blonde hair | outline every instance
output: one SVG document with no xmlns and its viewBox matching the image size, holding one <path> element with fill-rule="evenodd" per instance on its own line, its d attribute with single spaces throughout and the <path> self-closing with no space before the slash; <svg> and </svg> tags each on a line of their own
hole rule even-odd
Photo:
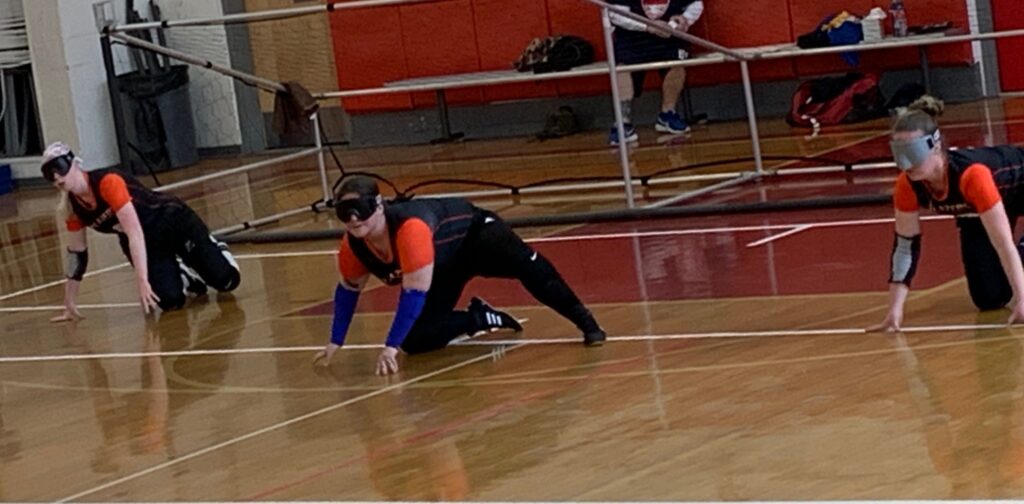
<svg viewBox="0 0 1024 504">
<path fill-rule="evenodd" d="M 944 102 L 930 95 L 924 95 L 906 107 L 906 110 L 901 112 L 897 119 L 893 128 L 895 132 L 908 132 L 919 131 L 927 135 L 933 134 L 938 128 L 937 117 L 943 113 L 944 109 Z"/>
<path fill-rule="evenodd" d="M 63 225 L 64 221 L 71 217 L 73 211 L 69 201 L 69 193 L 64 191 L 59 191 L 58 199 L 55 208 L 55 214 L 59 221 L 58 226 Z"/>
</svg>

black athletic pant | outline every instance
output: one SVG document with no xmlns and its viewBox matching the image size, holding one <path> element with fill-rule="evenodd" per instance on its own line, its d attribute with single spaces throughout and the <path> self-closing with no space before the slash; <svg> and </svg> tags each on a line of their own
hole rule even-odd
<svg viewBox="0 0 1024 504">
<path fill-rule="evenodd" d="M 969 291 L 973 302 L 981 310 L 999 309 L 1009 303 L 1013 296 L 1012 288 L 1006 276 L 998 255 L 987 234 L 980 218 L 958 218 L 957 223 L 960 233 L 961 252 Z M 1024 245 L 1019 241 L 1017 245 L 1018 254 L 1024 252 Z M 1010 216 L 1011 231 L 1016 221 L 1016 216 Z"/>
<path fill-rule="evenodd" d="M 454 309 L 466 284 L 475 277 L 517 279 L 538 300 L 572 322 L 584 333 L 600 330 L 599 326 L 591 314 L 548 260 L 525 244 L 502 220 L 493 214 L 485 213 L 478 217 L 478 223 L 471 229 L 451 267 L 444 271 L 435 271 L 423 310 L 401 348 L 411 354 L 427 352 L 445 347 L 451 340 L 459 336 L 473 334 L 488 327 L 469 312 Z"/>
<path fill-rule="evenodd" d="M 231 291 L 238 287 L 240 280 L 240 273 L 227 259 L 213 240 L 205 223 L 189 208 L 185 207 L 171 212 L 153 229 L 144 229 L 146 244 L 149 282 L 154 292 L 160 299 L 159 305 L 162 310 L 178 309 L 184 306 L 186 299 L 185 287 L 177 260 L 179 256 L 184 264 L 196 271 L 207 285 L 221 292 Z M 121 249 L 131 262 L 131 257 L 126 234 L 119 234 Z"/>
<path fill-rule="evenodd" d="M 680 51 L 686 51 L 689 46 L 687 42 L 674 38 L 664 38 L 647 32 L 622 29 L 615 31 L 614 48 L 617 64 L 634 64 L 680 60 Z M 642 95 L 647 71 L 637 71 L 630 74 L 633 82 L 634 93 L 633 98 L 638 98 Z M 663 80 L 669 69 L 662 69 L 658 71 Z"/>
</svg>

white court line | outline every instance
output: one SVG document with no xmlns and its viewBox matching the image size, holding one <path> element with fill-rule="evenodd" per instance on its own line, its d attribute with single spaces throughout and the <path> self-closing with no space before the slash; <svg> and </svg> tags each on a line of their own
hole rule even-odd
<svg viewBox="0 0 1024 504">
<path fill-rule="evenodd" d="M 62 305 L 41 305 L 37 306 L 0 307 L 0 313 L 32 312 L 33 311 L 57 311 L 66 308 Z M 140 302 L 132 302 L 130 303 L 118 303 L 96 304 L 81 304 L 75 306 L 80 309 L 102 309 L 125 308 L 141 308 Z"/>
<path fill-rule="evenodd" d="M 439 375 L 479 362 L 491 359 L 490 353 L 478 356 L 417 377 L 378 389 L 321 409 L 278 423 L 178 457 L 162 463 L 58 500 L 55 502 L 66 502 L 75 500 L 121 484 L 180 463 L 241 442 L 339 409 L 344 407 Z"/>
<path fill-rule="evenodd" d="M 748 243 L 745 247 L 750 248 L 757 247 L 768 243 L 803 231 L 812 228 L 812 225 L 801 225 L 780 233 L 766 237 L 756 241 Z"/>
<path fill-rule="evenodd" d="M 241 260 L 271 258 L 300 257 L 308 256 L 331 255 L 337 254 L 337 250 L 319 250 L 315 251 L 293 252 L 278 252 L 266 253 L 242 254 L 234 255 L 235 258 Z"/>
<path fill-rule="evenodd" d="M 65 284 L 65 279 L 55 281 L 51 282 L 19 291 L 0 296 L 0 301 L 2 301 L 18 296 L 51 287 Z M 118 269 L 128 265 L 129 263 L 125 262 L 98 270 L 86 273 L 84 277 L 92 276 Z"/>
<path fill-rule="evenodd" d="M 580 241 L 642 237 L 691 235 L 698 234 L 727 233 L 774 230 L 784 230 L 799 226 L 832 227 L 854 226 L 893 223 L 894 218 L 878 218 L 872 219 L 795 223 L 783 224 L 762 224 L 764 225 L 685 229 L 639 232 L 631 232 L 587 235 L 575 235 L 538 238 L 524 241 L 531 243 L 558 242 L 567 241 Z M 935 216 L 922 216 L 920 220 L 942 220 L 951 219 L 951 216 L 939 215 Z"/>
<path fill-rule="evenodd" d="M 64 361 L 150 357 L 187 356 L 303 352 L 322 350 L 322 346 L 272 347 L 233 349 L 180 350 L 182 351 L 91 354 L 77 354 L 34 356 L 0 357 L 0 364 L 8 363 Z M 728 338 L 758 338 L 781 337 L 858 335 L 868 334 L 865 328 L 840 328 L 833 329 L 743 331 L 667 334 L 630 335 L 608 337 L 607 342 L 634 342 L 672 340 L 709 339 Z M 568 337 L 564 338 L 487 340 L 476 339 L 454 342 L 449 346 L 501 346 L 575 344 L 581 343 L 581 337 Z M 1003 330 L 1012 327 L 1001 324 L 967 324 L 965 325 L 948 325 L 905 327 L 901 332 L 908 333 L 972 331 Z M 339 350 L 362 350 L 383 348 L 383 344 L 357 344 L 344 346 Z"/>
<path fill-rule="evenodd" d="M 708 339 L 725 338 L 754 338 L 812 336 L 861 335 L 868 334 L 866 328 L 847 328 L 845 329 L 749 331 L 676 334 L 612 336 L 607 338 L 607 342 L 625 342 L 671 340 Z M 1004 324 L 976 324 L 968 325 L 924 326 L 902 328 L 901 332 L 908 333 L 973 331 L 1004 330 L 1014 327 L 1020 328 L 1024 326 L 1008 326 Z M 512 340 L 473 340 L 460 343 L 460 345 L 471 346 L 508 345 L 519 343 L 530 345 L 545 344 L 557 344 L 580 343 L 580 337 L 568 338 L 536 339 Z M 886 335 L 880 331 L 879 335 Z"/>
<path fill-rule="evenodd" d="M 581 235 L 536 238 L 523 240 L 528 243 L 538 243 L 616 239 L 640 237 L 675 236 L 702 234 L 790 229 L 797 226 L 834 227 L 868 225 L 890 223 L 894 222 L 893 218 L 870 219 L 796 223 L 767 225 L 706 228 L 696 228 L 690 229 Z M 241 259 L 254 259 L 280 257 L 329 255 L 336 254 L 336 250 L 324 251 L 288 252 L 257 254 L 241 254 L 235 257 Z M 64 284 L 64 279 L 56 281 L 1 296 L 0 301 L 47 288 Z M 114 266 L 87 273 L 86 277 L 118 269 L 129 264 L 125 262 Z M 942 220 L 948 220 L 954 217 L 945 215 L 931 215 L 919 217 L 921 221 Z"/>
<path fill-rule="evenodd" d="M 879 218 L 854 220 L 762 225 L 709 228 L 695 228 L 691 229 L 614 233 L 582 235 L 573 235 L 524 239 L 525 243 L 536 243 L 620 239 L 640 237 L 676 236 L 702 234 L 759 231 L 786 229 L 791 229 L 795 227 L 837 227 L 882 224 L 895 222 L 893 218 Z M 237 259 L 253 259 L 329 255 L 337 254 L 337 250 L 322 250 L 320 251 L 261 253 L 236 255 Z M 952 216 L 940 215 L 919 217 L 922 221 L 941 220 L 950 220 Z"/>
<path fill-rule="evenodd" d="M 305 352 L 322 350 L 324 345 L 317 346 L 277 347 L 230 349 L 216 349 L 149 352 L 134 352 L 83 354 L 51 355 L 37 356 L 0 357 L 0 363 L 46 362 L 109 359 L 156 357 L 190 356 L 273 353 Z M 345 345 L 342 349 L 377 349 L 382 348 L 383 344 L 358 344 L 354 345 Z"/>
<path fill-rule="evenodd" d="M 783 501 L 684 501 L 688 504 L 980 504 L 1020 504 L 1021 500 L 858 500 L 854 501 L 832 500 L 806 501 Z M 462 504 L 556 504 L 563 501 L 524 501 L 458 501 Z M 424 504 L 424 501 L 343 501 L 347 504 Z M 184 501 L 176 502 L 154 502 L 150 504 L 240 504 L 236 501 L 204 501 L 198 502 Z M 630 501 L 576 501 L 580 504 L 624 504 Z M 302 504 L 337 504 L 339 501 L 302 501 Z M 294 501 L 261 501 L 260 504 L 294 504 Z M 684 502 L 682 501 L 657 501 L 661 502 Z"/>
</svg>

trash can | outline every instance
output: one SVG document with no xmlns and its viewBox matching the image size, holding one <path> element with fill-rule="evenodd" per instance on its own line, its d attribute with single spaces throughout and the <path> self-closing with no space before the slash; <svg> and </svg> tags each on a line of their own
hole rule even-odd
<svg viewBox="0 0 1024 504">
<path fill-rule="evenodd" d="M 8 164 L 0 164 L 0 195 L 8 193 L 12 191 L 14 187 L 14 184 L 11 166 Z"/>
<path fill-rule="evenodd" d="M 189 166 L 198 162 L 195 127 L 189 92 L 188 65 L 173 65 L 162 71 L 144 73 L 135 71 L 117 76 L 117 83 L 122 101 L 126 136 L 129 144 L 129 150 L 136 156 L 144 157 L 146 162 L 158 171 Z"/>
</svg>

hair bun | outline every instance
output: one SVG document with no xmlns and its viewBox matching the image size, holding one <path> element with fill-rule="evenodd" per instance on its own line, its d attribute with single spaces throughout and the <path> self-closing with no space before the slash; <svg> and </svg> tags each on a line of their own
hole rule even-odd
<svg viewBox="0 0 1024 504">
<path fill-rule="evenodd" d="M 930 95 L 925 95 L 912 102 L 907 108 L 907 112 L 919 110 L 926 113 L 934 118 L 940 116 L 944 111 L 944 103 L 942 100 Z"/>
</svg>

